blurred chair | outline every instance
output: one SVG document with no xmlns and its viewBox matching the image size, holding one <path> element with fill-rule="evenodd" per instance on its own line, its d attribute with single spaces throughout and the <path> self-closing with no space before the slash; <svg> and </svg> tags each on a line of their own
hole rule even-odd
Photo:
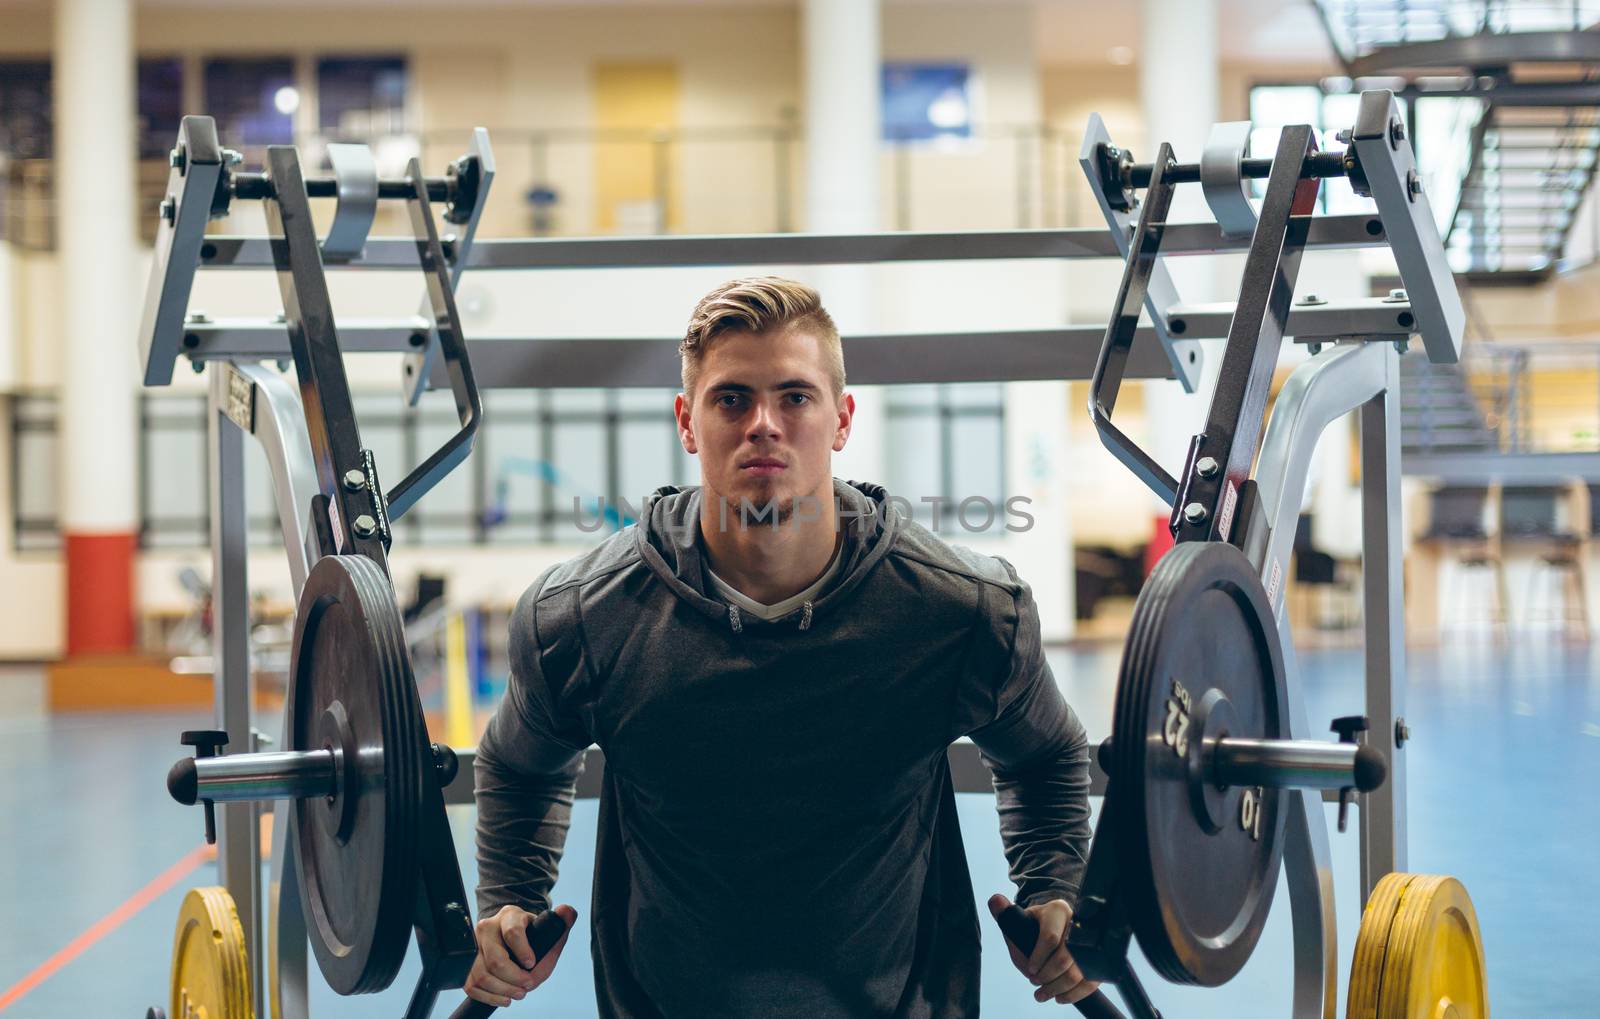
<svg viewBox="0 0 1600 1019">
<path fill-rule="evenodd" d="M 1099 603 L 1106 598 L 1136 598 L 1143 579 L 1143 547 L 1127 552 L 1108 546 L 1086 545 L 1074 547 L 1075 583 L 1075 616 L 1080 622 L 1094 618 Z"/>
<path fill-rule="evenodd" d="M 1313 541 L 1314 515 L 1302 512 L 1297 519 L 1293 550 L 1292 585 L 1289 593 L 1295 596 L 1299 604 L 1291 608 L 1291 620 L 1305 622 L 1318 629 L 1347 629 L 1355 625 L 1359 619 L 1356 584 L 1337 558 L 1315 547 Z"/>
<path fill-rule="evenodd" d="M 1503 563 L 1497 543 L 1489 528 L 1489 488 L 1482 486 L 1445 486 L 1431 492 L 1429 527 L 1418 540 L 1438 546 L 1441 560 L 1453 564 L 1460 582 L 1450 585 L 1444 608 L 1443 629 L 1485 626 L 1505 632 L 1508 604 Z"/>
<path fill-rule="evenodd" d="M 416 621 L 436 603 L 443 604 L 446 594 L 447 581 L 445 577 L 426 573 L 418 573 L 415 594 L 411 603 L 403 607 L 402 614 L 404 622 L 409 623 Z"/>
<path fill-rule="evenodd" d="M 1587 638 L 1589 630 L 1581 536 L 1572 528 L 1571 491 L 1566 487 L 1530 486 L 1503 489 L 1501 495 L 1501 543 L 1531 548 L 1535 556 L 1527 587 L 1525 621 L 1531 625 L 1556 625 L 1564 635 L 1575 629 L 1580 637 Z"/>
</svg>

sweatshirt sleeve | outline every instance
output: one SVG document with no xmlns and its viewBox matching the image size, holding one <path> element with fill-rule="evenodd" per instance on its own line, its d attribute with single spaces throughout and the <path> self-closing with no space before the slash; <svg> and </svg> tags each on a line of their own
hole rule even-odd
<svg viewBox="0 0 1600 1019">
<path fill-rule="evenodd" d="M 989 610 L 979 638 L 999 654 L 976 656 L 992 691 L 990 719 L 969 734 L 992 773 L 1002 839 L 1012 881 L 1018 886 L 1017 902 L 1026 908 L 1059 897 L 1076 906 L 1087 860 L 1090 835 L 1088 739 L 1078 717 L 1063 698 L 1043 654 L 1038 613 L 1029 588 L 1006 560 L 1000 560 L 1014 592 L 996 585 L 984 585 Z"/>
<path fill-rule="evenodd" d="M 509 631 L 510 671 L 507 690 L 485 731 L 475 759 L 479 917 L 491 915 L 509 903 L 536 913 L 547 909 L 566 839 L 583 751 L 592 741 L 571 700 L 583 668 L 575 619 L 561 612 L 563 595 L 539 598 L 548 571 L 522 596 L 512 616 Z"/>
</svg>

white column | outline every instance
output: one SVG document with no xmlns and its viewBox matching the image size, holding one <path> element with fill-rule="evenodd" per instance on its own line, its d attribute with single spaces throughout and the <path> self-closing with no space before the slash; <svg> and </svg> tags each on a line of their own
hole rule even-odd
<svg viewBox="0 0 1600 1019">
<path fill-rule="evenodd" d="M 60 432 L 61 525 L 68 544 L 69 650 L 114 650 L 99 638 L 86 647 L 73 634 L 85 627 L 116 644 L 116 637 L 93 623 L 95 613 L 111 613 L 120 632 L 124 615 L 131 642 L 133 536 L 137 533 L 135 371 L 138 279 L 135 243 L 134 52 L 131 0 L 56 0 L 53 80 L 55 127 L 54 155 L 58 269 L 62 304 Z M 124 567 L 128 581 L 119 595 L 103 590 L 108 582 L 120 588 Z"/>
<path fill-rule="evenodd" d="M 881 57 L 881 14 L 879 0 L 805 0 L 801 11 L 805 108 L 805 229 L 810 232 L 839 233 L 871 232 L 880 228 L 879 162 L 881 127 L 879 92 Z M 845 451 L 835 456 L 834 471 L 837 477 L 874 482 L 884 481 L 885 393 L 881 387 L 849 386 L 858 404 L 854 430 Z M 880 326 L 873 300 L 873 270 L 868 267 L 827 267 L 810 273 L 844 336 L 874 332 Z M 848 374 L 850 352 L 847 338 L 845 351 Z"/>
<path fill-rule="evenodd" d="M 1141 160 L 1154 159 L 1159 144 L 1169 142 L 1179 162 L 1198 162 L 1212 125 L 1219 119 L 1218 89 L 1219 63 L 1217 0 L 1143 0 L 1141 43 L 1137 57 L 1148 152 L 1137 154 Z M 1221 354 L 1221 343 L 1206 343 L 1205 370 L 1196 393 L 1188 396 L 1177 381 L 1155 381 L 1146 384 L 1147 450 L 1173 475 L 1181 469 L 1191 436 L 1202 429 Z M 1216 292 L 1217 274 L 1207 258 L 1165 259 L 1182 300 L 1189 302 L 1224 300 L 1232 297 Z M 1174 196 L 1169 221 L 1208 220 L 1212 218 L 1197 185 L 1179 185 Z"/>
<path fill-rule="evenodd" d="M 877 229 L 879 214 L 879 152 L 881 128 L 879 101 L 881 16 L 879 0 L 804 0 L 802 38 L 804 51 L 806 204 L 807 229 L 814 232 L 848 232 Z"/>
</svg>

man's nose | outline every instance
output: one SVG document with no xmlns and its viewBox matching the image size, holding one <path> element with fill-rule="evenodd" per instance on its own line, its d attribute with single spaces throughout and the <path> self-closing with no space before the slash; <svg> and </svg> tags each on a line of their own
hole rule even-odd
<svg viewBox="0 0 1600 1019">
<path fill-rule="evenodd" d="M 748 429 L 750 439 L 776 438 L 780 433 L 779 418 L 776 406 L 769 401 L 759 400 L 754 403 Z"/>
</svg>

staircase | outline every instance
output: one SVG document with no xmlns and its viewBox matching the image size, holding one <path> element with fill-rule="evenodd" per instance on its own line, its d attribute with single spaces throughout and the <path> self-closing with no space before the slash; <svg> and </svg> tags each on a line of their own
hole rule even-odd
<svg viewBox="0 0 1600 1019">
<path fill-rule="evenodd" d="M 1351 77 L 1393 76 L 1405 83 L 1398 91 L 1411 105 L 1412 135 L 1418 136 L 1416 106 L 1452 99 L 1479 113 L 1474 128 L 1461 134 L 1466 169 L 1458 186 L 1437 190 L 1436 213 L 1448 215 L 1446 245 L 1452 268 L 1475 283 L 1535 283 L 1557 269 L 1576 217 L 1594 180 L 1600 145 L 1600 0 L 1315 0 L 1332 45 Z M 1437 166 L 1453 160 L 1424 151 L 1427 144 L 1418 138 L 1420 155 Z"/>
<path fill-rule="evenodd" d="M 1403 457 L 1417 455 L 1494 452 L 1500 448 L 1499 428 L 1488 421 L 1460 364 L 1432 364 L 1420 349 L 1415 349 L 1400 357 L 1401 440 Z"/>
<path fill-rule="evenodd" d="M 1472 157 L 1445 243 L 1455 270 L 1468 274 L 1513 273 L 1543 274 L 1551 270 L 1561 255 L 1578 210 L 1594 176 L 1600 144 L 1600 109 L 1593 107 L 1514 107 L 1489 105 L 1474 132 Z"/>
</svg>

